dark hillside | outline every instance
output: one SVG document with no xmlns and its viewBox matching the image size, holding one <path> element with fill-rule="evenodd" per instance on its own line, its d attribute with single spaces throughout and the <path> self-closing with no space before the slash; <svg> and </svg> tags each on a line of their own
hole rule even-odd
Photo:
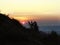
<svg viewBox="0 0 60 45">
<path fill-rule="evenodd" d="M 28 23 L 30 27 L 31 28 L 27 28 L 23 26 L 20 22 L 15 19 L 12 19 L 5 15 L 6 14 L 1 14 L 0 12 L 0 45 L 60 45 L 60 35 L 57 35 L 57 33 L 53 31 L 52 30 L 51 34 L 48 34 L 44 32 L 40 31 L 39 32 L 38 26 L 36 21 L 32 22 L 33 21 L 29 21 Z"/>
</svg>

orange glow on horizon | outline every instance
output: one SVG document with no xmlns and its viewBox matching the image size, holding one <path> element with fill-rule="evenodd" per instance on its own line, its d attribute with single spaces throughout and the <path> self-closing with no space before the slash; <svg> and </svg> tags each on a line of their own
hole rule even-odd
<svg viewBox="0 0 60 45">
<path fill-rule="evenodd" d="M 20 23 L 23 24 L 23 25 L 27 23 L 24 21 Z"/>
<path fill-rule="evenodd" d="M 50 15 L 52 16 L 46 15 L 48 16 L 13 16 L 13 17 L 23 23 L 26 23 L 28 21 L 54 21 L 58 20 L 59 22 L 60 18 L 59 16 L 54 16 Z"/>
<path fill-rule="evenodd" d="M 25 17 L 13 17 L 22 23 L 23 24 L 25 24 L 29 19 Z"/>
</svg>

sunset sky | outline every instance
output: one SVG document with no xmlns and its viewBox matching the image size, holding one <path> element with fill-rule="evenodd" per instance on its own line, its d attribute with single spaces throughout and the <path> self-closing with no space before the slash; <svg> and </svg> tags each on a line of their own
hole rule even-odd
<svg viewBox="0 0 60 45">
<path fill-rule="evenodd" d="M 54 20 L 60 20 L 60 0 L 0 0 L 0 11 L 1 13 L 9 14 L 9 16 L 13 17 L 18 19 L 21 19 L 21 20 L 29 20 L 29 19 L 32 19 L 35 18 L 36 20 L 37 18 L 39 19 L 40 18 L 40 20 L 44 20 L 44 19 L 51 19 L 51 20 L 54 19 Z M 38 16 L 36 17 L 36 16 Z M 45 18 L 43 19 L 43 18 Z M 35 16 L 35 17 L 34 17 Z M 40 16 L 40 17 L 39 16 Z M 38 18 L 39 17 L 39 18 Z M 48 17 L 48 18 L 47 18 Z"/>
</svg>

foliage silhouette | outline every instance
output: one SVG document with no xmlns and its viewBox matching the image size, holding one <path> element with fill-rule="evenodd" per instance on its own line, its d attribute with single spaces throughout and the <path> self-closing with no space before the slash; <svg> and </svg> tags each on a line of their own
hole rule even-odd
<svg viewBox="0 0 60 45">
<path fill-rule="evenodd" d="M 15 19 L 12 19 L 5 15 L 6 14 L 1 14 L 0 12 L 0 45 L 60 45 L 60 34 L 59 36 L 56 32 L 52 31 L 51 34 L 48 34 L 44 32 L 40 31 L 39 32 L 38 26 L 36 21 L 32 22 L 34 21 L 28 21 L 28 23 L 30 27 L 31 28 L 27 28 L 23 26 L 20 22 Z"/>
<path fill-rule="evenodd" d="M 33 21 L 29 22 L 28 20 L 28 23 L 31 29 L 37 32 L 38 30 L 38 26 L 36 21 L 32 22 Z"/>
</svg>

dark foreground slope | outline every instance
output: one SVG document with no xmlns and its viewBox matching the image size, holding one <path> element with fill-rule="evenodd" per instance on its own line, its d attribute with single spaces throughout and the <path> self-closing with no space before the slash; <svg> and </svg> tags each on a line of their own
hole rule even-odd
<svg viewBox="0 0 60 45">
<path fill-rule="evenodd" d="M 58 36 L 56 32 L 52 31 L 51 34 L 47 34 L 41 31 L 39 31 L 37 23 L 34 21 L 35 22 L 30 21 L 32 22 L 28 22 L 28 23 L 30 27 L 31 28 L 27 28 L 25 27 L 20 23 L 16 20 L 15 19 L 11 19 L 7 16 L 5 14 L 1 14 L 0 12 L 0 45 L 60 45 L 60 38 L 59 34 Z"/>
</svg>

